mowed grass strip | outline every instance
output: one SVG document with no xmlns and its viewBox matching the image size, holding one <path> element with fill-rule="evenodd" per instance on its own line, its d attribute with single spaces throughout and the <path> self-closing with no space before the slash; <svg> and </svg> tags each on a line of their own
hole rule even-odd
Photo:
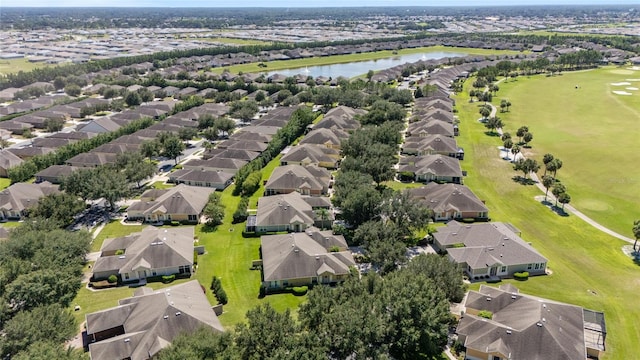
<svg viewBox="0 0 640 360">
<path fill-rule="evenodd" d="M 640 200 L 640 170 L 636 167 L 640 161 L 639 124 L 640 114 L 640 91 L 631 89 L 640 88 L 640 71 L 633 71 L 623 68 L 606 67 L 602 69 L 578 72 L 566 72 L 559 76 L 549 77 L 544 76 L 520 77 L 515 81 L 502 82 L 494 104 L 500 104 L 500 99 L 507 98 L 513 104 L 510 112 L 498 114 L 506 124 L 505 130 L 514 134 L 519 126 L 527 124 L 534 136 L 531 149 L 526 152 L 541 162 L 544 153 L 552 153 L 563 161 L 563 166 L 556 175 L 566 185 L 571 196 L 571 204 L 601 224 L 632 238 L 631 228 L 634 220 L 640 218 L 638 207 Z M 625 91 L 634 95 L 617 95 L 612 91 Z"/>
<path fill-rule="evenodd" d="M 0 60 L 0 76 L 12 73 L 16 73 L 20 71 L 30 71 L 36 68 L 41 68 L 46 67 L 51 65 L 41 62 L 29 62 L 25 57 L 20 59 L 16 59 Z"/>
<path fill-rule="evenodd" d="M 478 121 L 478 102 L 468 103 L 468 86 L 464 92 L 455 97 L 461 121 L 461 133 L 457 143 L 465 149 L 465 159 L 461 162 L 463 170 L 469 171 L 464 181 L 481 199 L 485 200 L 492 220 L 510 222 L 521 230 L 523 239 L 529 242 L 549 260 L 549 267 L 553 274 L 546 276 L 534 277 L 522 282 L 508 280 L 525 293 L 581 306 L 592 310 L 604 311 L 607 324 L 607 348 L 603 359 L 633 359 L 640 350 L 640 345 L 637 341 L 640 330 L 640 308 L 637 304 L 637 295 L 640 290 L 640 267 L 622 253 L 621 248 L 626 243 L 602 233 L 575 216 L 564 217 L 557 215 L 534 199 L 540 192 L 536 187 L 520 185 L 513 181 L 512 177 L 517 174 L 509 163 L 498 157 L 499 138 L 485 135 L 486 128 Z M 541 105 L 527 110 L 538 114 L 546 108 Z M 523 105 L 512 100 L 514 107 Z M 472 288 L 477 289 L 480 284 L 474 284 Z M 534 150 L 537 145 L 534 137 Z M 536 127 L 533 131 L 537 136 Z"/>
</svg>

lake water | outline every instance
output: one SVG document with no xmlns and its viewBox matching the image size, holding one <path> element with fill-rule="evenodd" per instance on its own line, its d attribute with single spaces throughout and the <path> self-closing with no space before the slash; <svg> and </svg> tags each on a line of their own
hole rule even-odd
<svg viewBox="0 0 640 360">
<path fill-rule="evenodd" d="M 300 74 L 316 77 L 321 76 L 335 78 L 339 76 L 350 78 L 364 74 L 371 70 L 377 71 L 387 69 L 405 63 L 412 63 L 421 60 L 439 59 L 446 57 L 463 57 L 469 55 L 465 53 L 441 51 L 442 52 L 429 52 L 401 55 L 380 59 L 337 64 L 314 66 L 305 68 L 285 69 L 268 72 L 267 76 L 275 74 L 281 74 L 287 76 L 294 76 Z"/>
</svg>

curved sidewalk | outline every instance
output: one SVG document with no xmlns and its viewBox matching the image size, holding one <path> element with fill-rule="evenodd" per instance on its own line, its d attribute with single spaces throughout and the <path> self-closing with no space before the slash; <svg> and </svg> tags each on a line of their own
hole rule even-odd
<svg viewBox="0 0 640 360">
<path fill-rule="evenodd" d="M 607 234 L 632 244 L 634 243 L 634 240 L 628 237 L 618 233 L 598 223 L 581 212 L 571 205 L 567 204 L 569 205 L 565 205 L 565 209 L 569 212 L 575 215 L 597 229 Z M 544 193 L 547 193 L 544 187 L 540 181 L 536 173 L 530 173 L 531 177 L 534 182 L 539 189 Z M 497 109 L 492 103 L 487 103 L 492 107 L 491 116 L 495 116 Z M 552 200 L 555 200 L 555 198 L 551 193 L 547 197 Z M 501 153 L 506 150 L 504 150 L 501 145 L 499 155 L 502 159 Z M 501 135 L 503 134 L 501 127 L 496 131 Z M 524 159 L 524 154 L 520 153 L 518 154 Z M 507 160 L 509 154 L 507 151 Z"/>
</svg>

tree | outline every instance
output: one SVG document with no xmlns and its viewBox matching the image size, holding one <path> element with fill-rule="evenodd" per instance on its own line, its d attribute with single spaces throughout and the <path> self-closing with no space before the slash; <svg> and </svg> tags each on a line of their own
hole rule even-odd
<svg viewBox="0 0 640 360">
<path fill-rule="evenodd" d="M 507 153 L 507 159 L 509 159 L 509 154 L 514 145 L 512 140 L 509 138 L 508 138 L 504 140 L 503 145 L 504 149 L 506 149 Z"/>
<path fill-rule="evenodd" d="M 142 98 L 139 93 L 135 92 L 128 92 L 124 98 L 125 103 L 130 107 L 137 106 L 141 104 L 142 102 Z"/>
<path fill-rule="evenodd" d="M 75 97 L 79 96 L 82 92 L 82 90 L 78 85 L 74 84 L 70 84 L 66 86 L 65 86 L 64 90 L 67 95 Z"/>
<path fill-rule="evenodd" d="M 502 141 L 506 141 L 508 139 L 512 139 L 512 137 L 510 133 L 508 132 L 504 132 L 501 137 L 501 138 Z"/>
<path fill-rule="evenodd" d="M 450 302 L 460 302 L 463 298 L 466 291 L 466 287 L 461 276 L 462 271 L 454 262 L 450 261 L 447 257 L 443 257 L 436 254 L 422 254 L 413 258 L 407 265 L 406 270 L 417 275 L 425 276 L 433 281 L 439 289 L 443 290 Z"/>
<path fill-rule="evenodd" d="M 556 180 L 552 176 L 548 175 L 543 175 L 542 179 L 542 183 L 546 190 L 545 193 L 545 202 L 547 199 L 547 197 L 549 189 L 555 184 Z"/>
<path fill-rule="evenodd" d="M 364 186 L 373 188 L 373 179 L 371 175 L 355 171 L 350 171 L 340 170 L 335 178 L 334 185 L 334 194 L 332 201 L 335 207 L 342 208 L 342 202 L 354 191 L 359 188 Z"/>
<path fill-rule="evenodd" d="M 218 192 L 214 192 L 209 195 L 208 202 L 203 211 L 203 214 L 208 218 L 207 224 L 210 226 L 216 226 L 222 224 L 225 212 L 224 213 L 225 207 L 221 201 L 221 194 Z"/>
<path fill-rule="evenodd" d="M 50 219 L 59 223 L 63 227 L 72 223 L 74 216 L 81 212 L 85 209 L 85 203 L 76 196 L 68 193 L 55 193 L 49 194 L 39 199 L 37 205 L 29 211 L 29 218 L 37 218 Z"/>
<path fill-rule="evenodd" d="M 324 230 L 326 222 L 330 219 L 330 211 L 325 208 L 320 208 L 315 211 L 315 216 L 321 220 L 321 230 Z"/>
<path fill-rule="evenodd" d="M 377 218 L 379 213 L 379 207 L 382 201 L 380 193 L 374 188 L 370 186 L 362 186 L 349 193 L 341 203 L 342 216 L 345 221 L 350 224 L 357 227 L 367 221 Z"/>
<path fill-rule="evenodd" d="M 520 154 L 520 146 L 516 145 L 513 145 L 511 152 L 514 156 L 512 161 L 516 161 L 516 159 L 519 152 Z"/>
<path fill-rule="evenodd" d="M 548 170 L 548 165 L 554 158 L 553 154 L 547 153 L 543 156 L 543 164 L 545 167 L 545 171 L 543 175 L 543 176 L 546 175 L 546 174 Z"/>
<path fill-rule="evenodd" d="M 571 200 L 571 198 L 569 194 L 565 192 L 562 192 L 558 197 L 557 201 L 561 203 L 562 205 L 562 209 L 564 212 L 564 205 L 569 203 Z"/>
<path fill-rule="evenodd" d="M 141 181 L 154 175 L 156 171 L 156 165 L 149 161 L 139 152 L 125 152 L 116 156 L 116 163 L 117 169 L 121 169 L 128 182 L 135 182 L 139 189 L 141 186 Z"/>
<path fill-rule="evenodd" d="M 562 168 L 563 163 L 562 162 L 559 158 L 554 158 L 548 165 L 547 163 L 546 169 L 551 172 L 552 172 L 554 177 L 556 177 L 557 171 L 561 168 Z"/>
<path fill-rule="evenodd" d="M 0 139 L 0 149 L 4 149 L 10 146 L 12 144 L 6 139 Z"/>
<path fill-rule="evenodd" d="M 191 127 L 183 127 L 179 129 L 178 133 L 178 137 L 183 141 L 188 141 L 192 139 L 197 135 L 197 131 L 195 128 Z"/>
<path fill-rule="evenodd" d="M 566 188 L 562 183 L 558 182 L 557 182 L 553 185 L 552 190 L 552 194 L 554 195 L 555 199 L 555 205 L 557 208 L 558 199 L 560 195 L 566 192 Z"/>
<path fill-rule="evenodd" d="M 86 354 L 80 349 L 75 349 L 71 347 L 66 348 L 61 344 L 55 343 L 49 340 L 42 340 L 29 345 L 27 349 L 20 352 L 15 356 L 12 357 L 13 360 L 49 360 L 53 359 L 60 360 L 87 360 L 88 358 Z"/>
<path fill-rule="evenodd" d="M 527 159 L 522 159 L 518 160 L 514 166 L 514 170 L 521 171 L 523 172 L 525 180 L 528 176 L 531 172 L 536 172 L 539 170 L 540 166 L 535 159 L 529 159 L 531 158 Z"/>
<path fill-rule="evenodd" d="M 388 199 L 383 201 L 380 207 L 380 217 L 386 225 L 393 223 L 396 227 L 401 240 L 411 243 L 411 239 L 416 231 L 424 230 L 428 224 L 434 213 L 422 205 L 416 200 L 409 196 L 408 192 L 401 192 L 395 191 Z"/>
<path fill-rule="evenodd" d="M 152 140 L 148 140 L 141 143 L 140 149 L 140 153 L 144 156 L 150 158 L 159 154 L 161 144 L 156 140 Z"/>
<path fill-rule="evenodd" d="M 67 84 L 67 83 L 64 77 L 60 76 L 58 76 L 54 79 L 53 83 L 54 87 L 56 90 L 60 90 L 64 89 Z"/>
<path fill-rule="evenodd" d="M 371 263 L 381 274 L 385 274 L 395 270 L 401 265 L 406 262 L 406 244 L 402 242 L 403 235 L 393 223 L 385 225 L 382 221 L 369 221 L 359 225 L 354 234 L 353 241 L 356 244 L 362 244 Z"/>
<path fill-rule="evenodd" d="M 214 120 L 214 127 L 221 131 L 227 136 L 231 135 L 235 129 L 236 127 L 236 123 L 232 120 L 228 118 L 222 117 L 220 117 Z"/>
<path fill-rule="evenodd" d="M 237 349 L 233 343 L 233 334 L 229 332 L 220 333 L 212 330 L 211 328 L 204 326 L 191 333 L 183 333 L 174 338 L 170 346 L 161 350 L 157 356 L 158 360 L 194 360 L 215 359 L 228 360 L 238 358 Z"/>
<path fill-rule="evenodd" d="M 93 193 L 93 189 L 92 185 L 94 176 L 92 169 L 80 169 L 64 177 L 61 182 L 60 189 L 70 194 L 80 197 L 84 201 L 92 198 Z"/>
<path fill-rule="evenodd" d="M 56 132 L 61 131 L 64 127 L 64 125 L 65 121 L 61 119 L 49 119 L 45 120 L 45 128 L 47 132 Z"/>
<path fill-rule="evenodd" d="M 640 238 L 640 218 L 639 220 L 635 220 L 633 224 L 632 230 L 635 240 L 633 247 L 635 253 L 636 250 L 637 252 L 636 247 L 637 243 Z"/>
<path fill-rule="evenodd" d="M 3 358 L 17 354 L 21 351 L 30 349 L 32 345 L 43 341 L 47 341 L 55 343 L 62 343 L 67 340 L 72 338 L 77 332 L 77 326 L 74 317 L 68 311 L 58 304 L 38 307 L 30 311 L 22 311 L 18 313 L 11 319 L 7 321 L 3 329 L 3 338 L 1 342 Z M 56 356 L 55 359 L 61 359 Z"/>
<path fill-rule="evenodd" d="M 522 139 L 525 133 L 526 133 L 529 131 L 528 126 L 522 126 L 517 130 L 516 134 L 519 138 L 519 142 L 520 144 L 522 143 Z"/>
<path fill-rule="evenodd" d="M 368 81 L 371 81 L 371 79 L 373 76 L 374 75 L 374 71 L 370 69 L 367 73 L 367 75 L 366 76 Z"/>
<path fill-rule="evenodd" d="M 485 119 L 485 120 L 490 116 L 491 112 L 491 107 L 484 105 L 480 108 L 479 112 L 483 119 Z"/>
<path fill-rule="evenodd" d="M 268 303 L 249 310 L 246 315 L 247 321 L 236 326 L 236 343 L 240 351 L 240 358 L 244 360 L 254 360 L 270 358 L 272 352 L 282 349 L 284 350 L 292 348 L 292 343 L 297 331 L 296 325 L 290 314 L 288 308 L 284 313 L 279 313 Z"/>
<path fill-rule="evenodd" d="M 533 137 L 532 133 L 531 132 L 527 132 L 523 135 L 522 139 L 523 137 L 524 146 L 526 147 L 530 145 L 528 144 L 532 141 Z"/>
<path fill-rule="evenodd" d="M 58 304 L 67 307 L 80 287 L 80 279 L 75 277 L 71 274 L 60 273 L 50 269 L 33 271 L 19 276 L 12 282 L 6 286 L 4 297 L 14 311 L 23 310 L 29 310 L 39 306 L 54 304 Z"/>
<path fill-rule="evenodd" d="M 501 112 L 505 112 L 507 107 L 507 100 L 503 99 L 502 99 L 500 103 L 500 106 Z"/>
<path fill-rule="evenodd" d="M 162 146 L 161 154 L 166 157 L 174 160 L 174 161 L 177 166 L 177 160 L 184 150 L 186 148 L 184 143 L 180 139 L 177 135 L 170 135 L 163 141 L 161 141 L 161 148 Z"/>
<path fill-rule="evenodd" d="M 495 116 L 490 118 L 486 120 L 485 127 L 486 127 L 492 132 L 490 133 L 495 133 L 496 128 L 497 129 L 502 128 L 503 124 L 501 119 L 499 117 Z"/>
</svg>

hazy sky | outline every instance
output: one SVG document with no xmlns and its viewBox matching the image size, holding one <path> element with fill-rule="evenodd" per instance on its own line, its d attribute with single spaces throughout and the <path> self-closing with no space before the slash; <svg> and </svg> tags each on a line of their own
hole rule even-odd
<svg viewBox="0 0 640 360">
<path fill-rule="evenodd" d="M 572 5 L 591 4 L 620 4 L 635 5 L 639 4 L 640 0 L 514 0 L 402 0 L 398 1 L 390 0 L 301 0 L 296 1 L 290 0 L 239 0 L 233 1 L 211 0 L 0 0 L 0 7 L 4 6 L 11 7 L 19 6 L 34 7 L 52 6 L 69 7 L 198 7 L 332 7 L 351 6 L 355 7 L 370 6 L 484 6 L 507 5 L 555 5 L 568 4 Z"/>
</svg>

